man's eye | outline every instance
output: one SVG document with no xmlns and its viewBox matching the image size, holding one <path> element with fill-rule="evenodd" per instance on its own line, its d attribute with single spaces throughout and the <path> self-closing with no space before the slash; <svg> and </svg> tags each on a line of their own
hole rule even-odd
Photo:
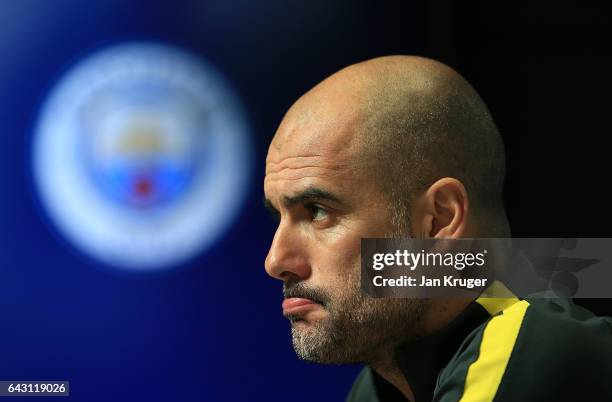
<svg viewBox="0 0 612 402">
<path fill-rule="evenodd" d="M 319 220 L 324 219 L 327 215 L 328 214 L 326 210 L 315 204 L 311 204 L 306 206 L 309 211 L 311 215 L 311 219 L 314 220 Z"/>
</svg>

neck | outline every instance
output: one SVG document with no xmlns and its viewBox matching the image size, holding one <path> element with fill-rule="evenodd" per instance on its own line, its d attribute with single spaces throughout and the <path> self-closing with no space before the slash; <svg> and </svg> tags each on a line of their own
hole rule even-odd
<svg viewBox="0 0 612 402">
<path fill-rule="evenodd" d="M 457 316 L 471 301 L 471 299 L 430 299 L 428 305 L 426 316 L 427 317 L 422 324 L 422 334 L 427 335 L 439 330 L 445 326 Z M 414 393 L 404 374 L 400 369 L 395 358 L 395 345 L 386 347 L 377 354 L 376 358 L 372 359 L 369 365 L 373 369 L 383 378 L 397 388 L 405 397 L 409 401 L 414 402 L 415 398 Z"/>
<path fill-rule="evenodd" d="M 406 378 L 395 361 L 394 354 L 394 348 L 389 348 L 381 352 L 380 356 L 369 366 L 384 379 L 400 390 L 407 400 L 413 402 L 415 401 L 414 394 Z"/>
</svg>

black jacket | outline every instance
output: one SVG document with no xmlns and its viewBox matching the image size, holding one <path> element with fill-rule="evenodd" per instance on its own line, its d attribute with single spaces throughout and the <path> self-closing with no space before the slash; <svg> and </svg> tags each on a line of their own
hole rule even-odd
<svg viewBox="0 0 612 402">
<path fill-rule="evenodd" d="M 521 300 L 515 297 L 502 298 L 480 298 L 471 303 L 449 326 L 434 334 L 396 349 L 395 355 L 399 366 L 411 386 L 417 402 L 432 401 L 444 402 L 507 401 L 612 401 L 612 318 L 596 316 L 566 299 L 531 299 Z M 378 402 L 407 401 L 400 392 L 366 366 L 361 372 L 350 391 L 347 402 Z"/>
</svg>

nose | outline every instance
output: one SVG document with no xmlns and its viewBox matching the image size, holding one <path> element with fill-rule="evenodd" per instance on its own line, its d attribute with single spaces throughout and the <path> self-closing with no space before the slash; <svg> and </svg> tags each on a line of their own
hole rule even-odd
<svg viewBox="0 0 612 402">
<path fill-rule="evenodd" d="M 281 222 L 275 234 L 265 261 L 265 267 L 267 274 L 274 278 L 285 281 L 292 277 L 299 280 L 303 280 L 309 277 L 311 272 L 310 266 L 308 261 L 307 248 L 305 243 L 306 238 L 300 235 L 298 227 L 292 227 Z"/>
</svg>

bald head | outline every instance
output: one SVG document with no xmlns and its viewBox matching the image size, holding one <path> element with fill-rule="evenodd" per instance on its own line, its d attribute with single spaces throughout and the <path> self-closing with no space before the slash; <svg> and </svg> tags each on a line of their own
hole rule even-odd
<svg viewBox="0 0 612 402">
<path fill-rule="evenodd" d="M 480 236 L 509 236 L 509 231 L 502 201 L 502 193 L 505 170 L 504 149 L 501 137 L 485 104 L 467 81 L 452 69 L 436 61 L 414 56 L 391 56 L 374 59 L 347 67 L 323 81 L 297 101 L 286 115 L 274 139 L 272 147 L 281 147 L 286 141 L 296 141 L 296 137 L 307 135 L 307 138 L 297 138 L 306 148 L 315 150 L 323 146 L 328 153 L 335 153 L 343 160 L 353 164 L 359 172 L 368 175 L 378 186 L 391 205 L 393 224 L 401 234 L 409 230 L 409 209 L 414 199 L 440 178 L 452 177 L 462 182 L 467 191 L 473 218 L 479 221 Z"/>
</svg>

